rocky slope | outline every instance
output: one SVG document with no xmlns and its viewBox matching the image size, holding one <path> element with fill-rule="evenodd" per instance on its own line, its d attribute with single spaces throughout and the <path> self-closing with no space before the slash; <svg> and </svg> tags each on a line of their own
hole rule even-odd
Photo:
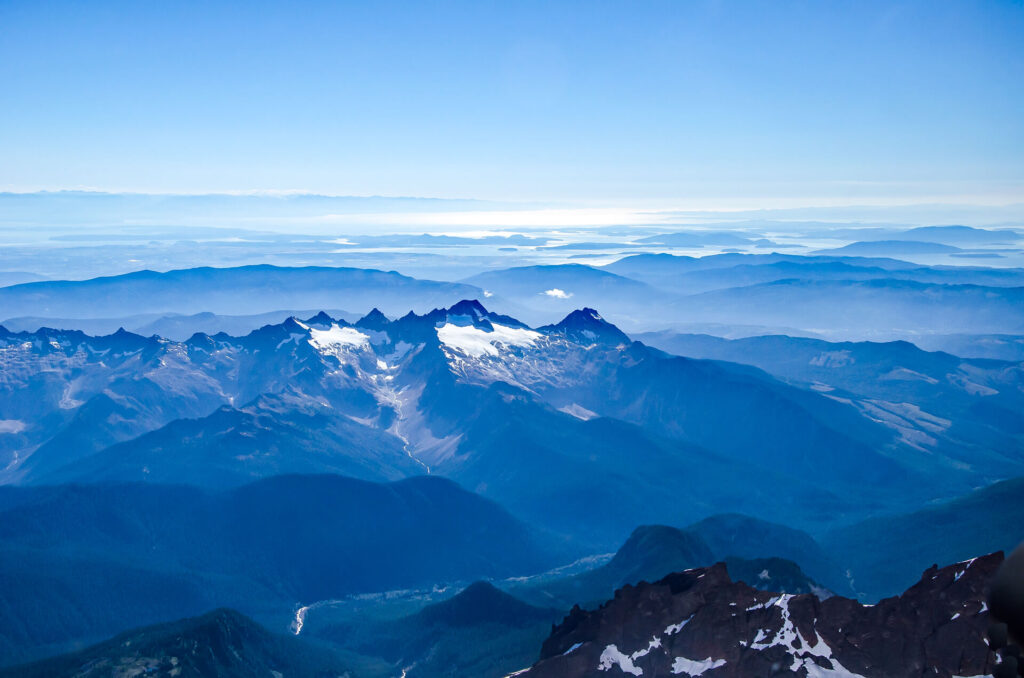
<svg viewBox="0 0 1024 678">
<path fill-rule="evenodd" d="M 919 582 L 901 595 L 869 607 L 839 596 L 821 600 L 815 596 L 766 593 L 730 580 L 724 564 L 675 573 L 655 583 L 620 589 L 614 599 L 592 613 L 574 609 L 543 644 L 540 661 L 520 674 L 531 678 L 624 675 L 724 678 L 777 675 L 792 675 L 814 678 L 863 678 L 910 676 L 981 676 L 991 673 L 993 659 L 985 640 L 989 617 L 985 600 L 987 586 L 1004 557 L 1000 552 L 942 568 L 934 567 L 924 572 Z"/>
</svg>

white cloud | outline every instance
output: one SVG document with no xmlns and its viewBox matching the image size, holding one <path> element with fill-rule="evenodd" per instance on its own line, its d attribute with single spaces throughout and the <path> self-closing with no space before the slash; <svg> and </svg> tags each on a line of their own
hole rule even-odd
<svg viewBox="0 0 1024 678">
<path fill-rule="evenodd" d="M 541 293 L 553 298 L 563 299 L 567 299 L 573 296 L 573 293 L 569 292 L 568 293 L 558 288 L 552 288 Z"/>
</svg>

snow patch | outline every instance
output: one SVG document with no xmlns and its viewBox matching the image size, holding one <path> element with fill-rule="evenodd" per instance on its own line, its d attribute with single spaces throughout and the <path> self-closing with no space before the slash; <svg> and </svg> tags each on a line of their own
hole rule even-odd
<svg viewBox="0 0 1024 678">
<path fill-rule="evenodd" d="M 343 349 L 369 347 L 369 336 L 351 327 L 343 327 L 333 324 L 329 329 L 325 330 L 310 329 L 310 336 L 309 343 L 321 353 L 338 356 Z"/>
<path fill-rule="evenodd" d="M 863 675 L 854 673 L 842 666 L 837 660 L 833 659 L 828 660 L 834 668 L 829 669 L 819 665 L 810 658 L 801 660 L 796 659 L 790 670 L 794 672 L 799 669 L 801 664 L 806 671 L 807 678 L 865 678 Z"/>
<path fill-rule="evenodd" d="M 290 343 L 299 343 L 297 342 L 305 336 L 303 334 L 295 333 L 290 333 L 289 337 L 279 342 L 275 348 L 275 350 L 279 350 L 283 345 Z"/>
<path fill-rule="evenodd" d="M 681 656 L 675 658 L 672 668 L 672 674 L 686 674 L 693 677 L 702 675 L 706 671 L 720 667 L 726 664 L 725 659 L 718 659 L 714 660 L 710 657 L 700 661 L 689 659 Z"/>
<path fill-rule="evenodd" d="M 676 624 L 672 624 L 665 628 L 664 633 L 669 636 L 674 635 L 678 633 L 693 619 L 694 615 L 691 615 L 690 617 Z"/>
<path fill-rule="evenodd" d="M 773 647 L 780 646 L 794 659 L 789 671 L 794 672 L 803 667 L 808 678 L 865 678 L 846 669 L 837 659 L 833 658 L 831 648 L 816 630 L 813 645 L 804 638 L 791 619 L 789 605 L 794 596 L 790 594 L 783 594 L 763 604 L 767 607 L 778 607 L 782 620 L 782 625 L 770 640 L 764 629 L 760 630 L 750 647 L 754 650 L 763 650 Z M 821 667 L 812 657 L 817 657 L 827 661 L 832 668 Z"/>
<path fill-rule="evenodd" d="M 532 346 L 542 335 L 532 330 L 504 326 L 496 323 L 492 324 L 493 331 L 488 331 L 469 325 L 463 326 L 447 323 L 436 329 L 439 338 L 444 345 L 470 356 L 478 358 L 488 355 L 493 356 L 499 356 L 498 345 L 511 346 Z"/>
<path fill-rule="evenodd" d="M 606 647 L 602 653 L 599 660 L 598 670 L 603 671 L 607 671 L 617 665 L 623 672 L 638 676 L 643 674 L 642 669 L 635 666 L 631 657 L 622 653 L 614 643 Z"/>
<path fill-rule="evenodd" d="M 647 647 L 628 655 L 621 652 L 615 644 L 608 645 L 602 653 L 599 661 L 598 670 L 607 671 L 617 665 L 623 672 L 638 676 L 643 674 L 643 670 L 635 665 L 635 661 L 649 654 L 652 649 L 661 648 L 661 639 L 655 636 L 649 643 Z"/>
</svg>

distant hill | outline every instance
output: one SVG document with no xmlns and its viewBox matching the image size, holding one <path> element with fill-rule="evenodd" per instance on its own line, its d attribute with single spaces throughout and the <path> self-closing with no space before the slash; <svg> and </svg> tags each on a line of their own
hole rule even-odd
<svg viewBox="0 0 1024 678">
<path fill-rule="evenodd" d="M 800 558 L 834 582 L 842 581 L 837 569 L 810 536 L 798 531 L 745 516 L 724 515 L 711 518 L 684 529 L 661 525 L 646 525 L 637 527 L 608 563 L 594 569 L 560 579 L 538 582 L 512 582 L 507 585 L 509 591 L 535 604 L 566 609 L 576 605 L 592 607 L 609 598 L 615 590 L 623 586 L 658 580 L 672 572 L 707 566 L 725 560 L 734 579 L 743 581 L 756 588 L 789 592 L 826 594 L 826 588 L 807 576 L 793 559 Z"/>
<path fill-rule="evenodd" d="M 778 558 L 794 562 L 805 572 L 819 583 L 838 593 L 846 592 L 845 578 L 837 561 L 819 545 L 813 537 L 805 532 L 750 516 L 737 514 L 719 514 L 705 519 L 688 527 L 688 531 L 700 537 L 715 554 L 716 559 L 725 559 L 730 556 L 748 559 Z M 729 569 L 735 579 L 739 577 Z M 753 582 L 747 582 L 753 586 L 759 586 Z"/>
<path fill-rule="evenodd" d="M 502 591 L 485 581 L 479 581 L 472 584 L 451 599 L 430 605 L 414 615 L 416 622 L 426 626 L 442 624 L 453 627 L 465 627 L 488 623 L 512 626 L 523 626 L 550 619 L 555 612 L 550 609 L 539 608 L 525 603 Z"/>
<path fill-rule="evenodd" d="M 915 339 L 915 343 L 925 350 L 932 351 L 943 351 L 967 358 L 977 358 L 1024 362 L 1024 335 L 994 334 L 943 334 L 923 335 Z"/>
<path fill-rule="evenodd" d="M 0 271 L 0 287 L 4 287 L 19 284 L 44 280 L 45 276 L 33 273 L 22 271 Z"/>
<path fill-rule="evenodd" d="M 441 678 L 447 676 L 472 676 L 482 678 L 499 678 L 535 660 L 539 646 L 554 624 L 563 617 L 564 611 L 536 607 L 525 603 L 483 581 L 470 585 L 450 599 L 428 605 L 417 613 L 392 620 L 363 622 L 331 626 L 316 631 L 316 637 L 353 653 L 380 659 L 394 666 L 389 676 L 401 671 L 408 678 Z"/>
<path fill-rule="evenodd" d="M 308 473 L 332 473 L 372 481 L 397 480 L 422 473 L 424 468 L 410 458 L 396 437 L 338 414 L 332 407 L 306 402 L 299 404 L 287 396 L 268 395 L 240 408 L 222 407 L 207 417 L 176 420 L 158 429 L 61 466 L 41 471 L 37 465 L 35 482 L 50 484 L 62 482 L 142 482 L 190 485 L 214 489 L 233 487 L 274 475 Z"/>
<path fill-rule="evenodd" d="M 934 564 L 967 559 L 977 554 L 1001 550 L 1008 552 L 1024 539 L 1024 477 L 1000 482 L 960 498 L 900 516 L 889 516 L 868 520 L 829 532 L 820 539 L 824 548 L 851 571 L 854 588 L 868 600 L 894 595 L 914 580 L 922 570 Z"/>
<path fill-rule="evenodd" d="M 884 228 L 845 228 L 832 231 L 833 236 L 862 241 L 894 240 L 905 241 L 923 241 L 968 247 L 1001 244 L 1012 244 L 1024 238 L 1024 233 L 1011 229 L 1002 228 L 988 229 L 959 225 L 942 225 L 938 226 L 925 226 L 908 229 Z"/>
<path fill-rule="evenodd" d="M 231 268 L 194 268 L 163 272 L 145 271 L 79 281 L 45 281 L 0 288 L 0 307 L 6 317 L 31 316 L 102 318 L 151 313 L 193 314 L 203 312 L 233 315 L 262 314 L 276 309 L 299 308 L 344 308 L 354 312 L 365 312 L 376 306 L 387 313 L 403 314 L 414 308 L 422 311 L 451 304 L 463 298 L 482 298 L 482 290 L 465 284 L 417 280 L 394 272 L 349 268 L 307 267 L 279 267 L 265 264 Z"/>
<path fill-rule="evenodd" d="M 879 279 L 862 281 L 789 279 L 763 284 L 712 291 L 683 298 L 675 303 L 665 316 L 728 324 L 745 324 L 794 327 L 817 331 L 827 336 L 850 337 L 887 337 L 925 332 L 938 333 L 962 332 L 968 328 L 974 333 L 1024 333 L 1024 287 L 996 287 L 973 285 L 921 283 L 907 280 Z"/>
<path fill-rule="evenodd" d="M 689 272 L 703 271 L 741 266 L 760 266 L 786 263 L 797 265 L 843 264 L 847 266 L 872 267 L 888 270 L 896 270 L 916 268 L 918 264 L 889 258 L 869 258 L 849 256 L 808 256 L 776 253 L 758 254 L 728 253 L 698 257 L 693 257 L 663 253 L 659 254 L 640 254 L 628 256 L 606 265 L 602 269 L 624 276 L 642 280 L 650 278 L 663 278 Z"/>
<path fill-rule="evenodd" d="M 949 353 L 925 351 L 908 342 L 829 342 L 806 338 L 767 336 L 728 340 L 709 336 L 661 332 L 635 335 L 640 340 L 673 353 L 698 358 L 733 361 L 754 365 L 788 382 L 852 402 L 869 416 L 884 421 L 929 456 L 948 455 L 951 464 L 966 465 L 985 473 L 993 481 L 1017 473 L 1012 469 L 1024 461 L 1024 393 L 1017 386 L 1024 377 L 1024 367 L 1021 363 L 962 358 Z M 960 345 L 970 345 L 966 338 Z"/>
<path fill-rule="evenodd" d="M 510 583 L 508 590 L 535 604 L 566 609 L 576 604 L 591 605 L 607 599 L 614 590 L 626 584 L 634 584 L 640 581 L 657 579 L 672 571 L 708 565 L 715 561 L 714 554 L 699 536 L 677 528 L 661 525 L 646 525 L 637 527 L 609 562 L 595 569 L 559 579 L 537 583 Z"/>
<path fill-rule="evenodd" d="M 948 254 L 962 251 L 960 247 L 922 240 L 880 240 L 878 241 L 861 241 L 837 248 L 818 250 L 814 254 L 832 254 L 854 256 L 898 256 L 928 254 Z"/>
<path fill-rule="evenodd" d="M 0 588 L 0 655 L 7 663 L 30 658 L 132 627 L 228 604 L 252 615 L 275 609 L 278 619 L 286 619 L 298 605 L 355 593 L 433 585 L 439 582 L 537 573 L 560 562 L 533 531 L 495 505 L 441 478 L 419 477 L 385 485 L 334 476 L 279 476 L 224 492 L 210 493 L 187 487 L 151 484 L 76 485 L 29 488 L 0 487 L 0 581 L 11 583 Z"/>
<path fill-rule="evenodd" d="M 582 307 L 597 308 L 620 323 L 643 322 L 643 314 L 650 312 L 651 305 L 669 300 L 675 295 L 651 287 L 645 283 L 599 268 L 577 264 L 561 264 L 518 267 L 486 272 L 467 278 L 463 282 L 482 289 L 516 305 L 514 312 L 519 319 L 536 324 L 550 323 L 557 316 Z"/>
<path fill-rule="evenodd" d="M 741 231 L 681 231 L 643 237 L 635 241 L 639 243 L 656 244 L 677 247 L 697 248 L 707 246 L 734 246 L 751 244 L 752 240 Z"/>
<path fill-rule="evenodd" d="M 925 240 L 942 243 L 964 245 L 999 244 L 1009 244 L 1024 239 L 1024 233 L 1009 229 L 985 229 L 959 225 L 950 225 L 946 226 L 925 226 L 913 228 L 903 232 L 900 237 L 904 240 Z"/>
<path fill-rule="evenodd" d="M 292 637 L 273 634 L 247 617 L 231 609 L 218 609 L 201 616 L 163 623 L 122 633 L 110 640 L 79 651 L 26 665 L 0 670 L 1 678 L 49 678 L 57 676 L 75 676 L 81 678 L 97 678 L 111 676 L 173 676 L 177 678 L 245 678 L 253 676 L 350 676 L 343 662 L 329 651 Z"/>
<path fill-rule="evenodd" d="M 669 255 L 640 255 L 626 258 L 603 268 L 615 270 L 667 292 L 690 295 L 715 290 L 788 280 L 831 281 L 861 281 L 885 279 L 908 280 L 925 283 L 972 284 L 1013 287 L 1024 285 L 1024 271 L 1018 268 L 950 267 L 936 267 L 918 266 L 895 268 L 892 260 L 846 257 L 763 255 L 767 259 L 760 259 L 755 255 L 721 255 L 703 258 L 733 257 L 728 265 L 715 265 L 686 257 L 673 257 L 667 261 L 656 258 Z"/>
<path fill-rule="evenodd" d="M 142 336 L 158 336 L 177 341 L 184 341 L 199 332 L 212 335 L 222 332 L 234 336 L 242 336 L 265 325 L 279 323 L 292 316 L 302 318 L 310 317 L 321 311 L 317 309 L 293 311 L 282 310 L 246 316 L 222 315 L 206 312 L 189 315 L 180 315 L 155 313 L 113 318 L 61 318 L 30 316 L 0 319 L 0 325 L 13 332 L 35 332 L 42 328 L 69 330 L 78 330 L 93 336 L 112 334 L 121 328 Z M 325 309 L 333 317 L 354 321 L 359 317 L 337 309 Z"/>
</svg>

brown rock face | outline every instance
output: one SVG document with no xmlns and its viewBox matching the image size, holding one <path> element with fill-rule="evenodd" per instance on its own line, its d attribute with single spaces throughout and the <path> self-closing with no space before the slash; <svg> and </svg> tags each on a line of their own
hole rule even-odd
<svg viewBox="0 0 1024 678">
<path fill-rule="evenodd" d="M 730 580 L 724 564 L 672 574 L 657 583 L 623 587 L 600 609 L 590 612 L 574 609 L 544 642 L 539 663 L 518 675 L 531 678 L 628 675 L 721 678 L 792 675 L 814 678 L 869 678 L 981 676 L 992 674 L 995 657 L 986 645 L 985 634 L 990 620 L 985 601 L 988 585 L 1004 557 L 1001 552 L 939 569 L 935 566 L 924 573 L 920 581 L 900 596 L 883 600 L 872 607 L 839 596 L 822 601 L 810 594 L 796 595 L 766 593 Z"/>
</svg>

